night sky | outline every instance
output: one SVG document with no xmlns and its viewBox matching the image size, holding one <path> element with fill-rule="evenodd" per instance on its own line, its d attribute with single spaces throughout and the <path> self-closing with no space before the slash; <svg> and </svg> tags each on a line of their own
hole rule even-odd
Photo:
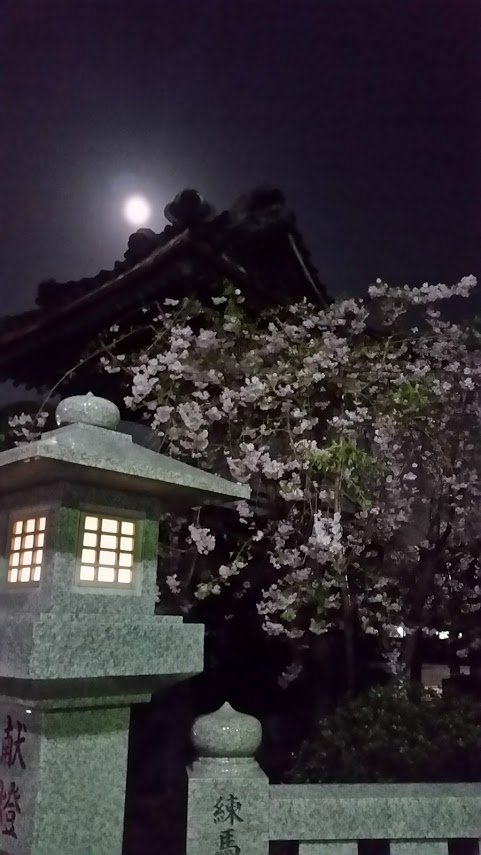
<svg viewBox="0 0 481 855">
<path fill-rule="evenodd" d="M 131 228 L 122 220 L 121 203 L 130 192 L 143 192 L 155 207 L 150 227 L 162 229 L 164 205 L 183 187 L 194 186 L 221 210 L 250 188 L 265 182 L 282 187 L 321 274 L 332 293 L 359 293 L 378 274 L 395 281 L 449 280 L 480 269 L 481 217 L 481 5 L 477 0 L 136 0 L 0 0 L 1 205 L 0 314 L 20 311 L 32 305 L 38 281 L 52 276 L 60 281 L 91 275 L 122 257 Z"/>
</svg>

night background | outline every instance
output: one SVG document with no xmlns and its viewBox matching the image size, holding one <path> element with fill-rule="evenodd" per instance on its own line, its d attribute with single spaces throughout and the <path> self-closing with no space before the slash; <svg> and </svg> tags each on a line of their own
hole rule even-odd
<svg viewBox="0 0 481 855">
<path fill-rule="evenodd" d="M 153 213 L 144 225 L 158 233 L 165 228 L 164 208 L 183 188 L 196 188 L 219 212 L 261 184 L 281 188 L 320 277 L 331 295 L 361 295 L 378 275 L 391 284 L 456 281 L 471 272 L 481 278 L 481 3 L 476 0 L 179 0 L 175 4 L 160 0 L 4 0 L 0 4 L 0 177 L 0 316 L 20 313 L 32 308 L 40 281 L 54 279 L 61 283 L 96 275 L 123 257 L 135 226 L 125 220 L 123 208 L 128 197 L 140 195 L 149 202 Z M 241 706 L 247 696 L 264 725 L 264 748 L 271 777 L 281 776 L 292 753 L 288 738 L 296 721 L 300 732 L 311 715 L 309 676 L 287 701 L 275 681 L 276 653 L 258 653 L 259 638 L 243 626 L 219 666 L 212 654 L 208 670 L 134 713 L 131 739 L 125 853 L 143 855 L 160 839 L 163 852 L 179 855 L 185 819 L 185 767 L 193 758 L 188 732 L 195 716 L 231 698 Z M 0 386 L 0 405 L 36 394 L 3 382 Z M 311 668 L 320 686 L 322 650 Z M 54 342 L 48 344 L 60 363 L 66 352 Z M 479 293 L 471 301 L 468 313 L 481 312 Z"/>
<path fill-rule="evenodd" d="M 300 0 L 153 2 L 59 2 L 55 0 L 3 1 L 0 15 L 1 159 L 1 314 L 28 309 L 41 279 L 65 280 L 92 275 L 122 257 L 132 228 L 122 217 L 122 203 L 131 192 L 146 195 L 153 209 L 149 226 L 157 231 L 164 227 L 163 208 L 183 187 L 195 187 L 220 210 L 261 182 L 282 188 L 330 293 L 360 293 L 378 274 L 394 282 L 449 281 L 478 269 L 481 234 L 481 5 L 475 0 Z"/>
</svg>

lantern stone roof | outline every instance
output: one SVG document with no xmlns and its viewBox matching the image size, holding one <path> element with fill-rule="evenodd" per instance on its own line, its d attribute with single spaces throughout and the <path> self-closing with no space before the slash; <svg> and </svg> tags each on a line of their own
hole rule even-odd
<svg viewBox="0 0 481 855">
<path fill-rule="evenodd" d="M 132 441 L 132 437 L 116 430 L 120 417 L 117 407 L 111 402 L 92 395 L 68 397 L 58 405 L 56 413 L 58 428 L 43 434 L 41 438 L 0 453 L 0 494 L 37 485 L 62 481 L 98 485 L 100 478 L 103 488 L 155 496 L 161 500 L 168 495 L 169 507 L 208 501 L 231 501 L 250 498 L 250 488 L 155 452 Z"/>
<path fill-rule="evenodd" d="M 167 297 L 195 296 L 203 301 L 216 294 L 216 287 L 226 280 L 241 288 L 249 306 L 255 310 L 305 298 L 316 304 L 325 305 L 330 301 L 325 287 L 321 282 L 295 221 L 280 190 L 271 188 L 259 188 L 240 198 L 229 210 L 219 214 L 194 190 L 185 190 L 166 206 L 165 215 L 170 223 L 159 233 L 143 228 L 131 235 L 123 260 L 116 262 L 111 270 L 101 270 L 95 277 L 62 283 L 51 280 L 41 283 L 38 288 L 36 308 L 21 314 L 0 319 L 0 379 L 10 379 L 32 386 L 51 385 L 76 363 L 80 355 L 100 331 L 118 323 L 135 324 L 143 308 Z"/>
</svg>

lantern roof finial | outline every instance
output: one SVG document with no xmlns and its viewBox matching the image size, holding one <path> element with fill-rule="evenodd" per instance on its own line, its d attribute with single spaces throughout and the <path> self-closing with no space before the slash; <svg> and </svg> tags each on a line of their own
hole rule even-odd
<svg viewBox="0 0 481 855">
<path fill-rule="evenodd" d="M 82 423 L 114 430 L 118 427 L 120 420 L 120 412 L 117 406 L 107 399 L 95 396 L 91 391 L 84 395 L 71 396 L 62 400 L 56 408 L 56 421 L 58 426 Z"/>
<path fill-rule="evenodd" d="M 238 712 L 227 702 L 222 707 L 214 712 L 197 719 L 192 729 L 193 742 L 202 757 L 252 757 L 261 744 L 262 730 L 260 722 L 253 716 Z"/>
<path fill-rule="evenodd" d="M 133 442 L 129 434 L 116 430 L 121 416 L 116 405 L 108 400 L 88 394 L 67 398 L 59 404 L 56 411 L 57 428 L 28 443 L 0 452 L 0 494 L 17 489 L 24 489 L 38 483 L 46 484 L 57 481 L 69 481 L 98 487 L 100 477 L 103 488 L 157 496 L 171 508 L 214 502 L 232 501 L 251 498 L 249 485 L 235 482 L 162 454 Z"/>
</svg>

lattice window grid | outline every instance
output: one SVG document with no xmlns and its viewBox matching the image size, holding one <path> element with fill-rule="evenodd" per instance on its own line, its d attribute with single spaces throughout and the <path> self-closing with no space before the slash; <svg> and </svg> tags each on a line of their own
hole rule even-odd
<svg viewBox="0 0 481 855">
<path fill-rule="evenodd" d="M 41 577 L 46 523 L 46 516 L 30 516 L 15 520 L 12 525 L 10 539 L 10 548 L 8 558 L 7 580 L 9 584 L 19 585 L 39 582 Z"/>
<path fill-rule="evenodd" d="M 126 519 L 89 514 L 85 516 L 83 520 L 79 576 L 80 582 L 94 586 L 124 587 L 132 584 L 135 546 L 136 526 L 134 521 Z"/>
</svg>

